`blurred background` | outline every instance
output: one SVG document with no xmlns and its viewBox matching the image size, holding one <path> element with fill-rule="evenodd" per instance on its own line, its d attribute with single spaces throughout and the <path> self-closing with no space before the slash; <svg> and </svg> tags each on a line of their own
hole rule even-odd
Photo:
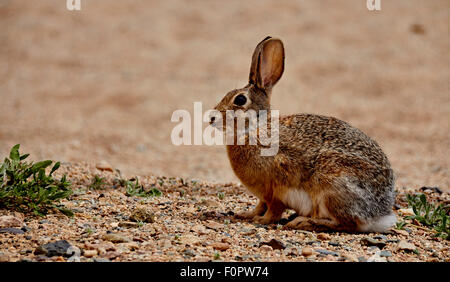
<svg viewBox="0 0 450 282">
<path fill-rule="evenodd" d="M 20 143 L 22 152 L 30 152 L 33 159 L 52 159 L 67 162 L 82 162 L 97 163 L 104 160 L 128 175 L 151 174 L 197 178 L 220 182 L 238 181 L 230 168 L 224 146 L 173 146 L 169 136 L 175 124 L 169 120 L 174 110 L 185 109 L 193 113 L 193 101 L 203 101 L 204 111 L 214 106 L 229 90 L 244 86 L 247 82 L 251 56 L 256 44 L 267 35 L 282 38 L 286 49 L 286 67 L 284 75 L 273 91 L 273 106 L 283 114 L 306 112 L 334 116 L 360 128 L 380 144 L 390 159 L 397 176 L 397 188 L 429 186 L 449 187 L 450 137 L 450 0 L 381 0 L 381 11 L 367 11 L 366 0 L 297 0 L 231 0 L 227 1 L 205 0 L 174 1 L 126 0 L 81 0 L 82 11 L 67 11 L 65 0 L 0 0 L 0 158 L 4 158 L 14 144 Z"/>
</svg>

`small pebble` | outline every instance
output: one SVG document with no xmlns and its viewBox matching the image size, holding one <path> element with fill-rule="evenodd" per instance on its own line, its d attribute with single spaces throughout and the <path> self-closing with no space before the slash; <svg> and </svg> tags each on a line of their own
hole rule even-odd
<svg viewBox="0 0 450 282">
<path fill-rule="evenodd" d="M 406 241 L 402 240 L 396 245 L 395 250 L 397 253 L 400 250 L 411 251 L 415 251 L 416 249 L 415 245 Z"/>
<path fill-rule="evenodd" d="M 0 228 L 18 227 L 22 226 L 23 222 L 20 218 L 13 216 L 7 215 L 9 216 L 0 216 Z"/>
<path fill-rule="evenodd" d="M 318 234 L 317 235 L 317 239 L 322 240 L 330 240 L 331 238 L 331 236 L 329 234 L 325 233 L 320 233 Z"/>
<path fill-rule="evenodd" d="M 68 250 L 71 246 L 71 244 L 65 240 L 59 240 L 61 241 L 52 242 L 39 246 L 35 249 L 34 254 L 39 255 L 44 255 L 48 257 L 59 256 L 68 256 L 72 255 L 67 253 Z"/>
<path fill-rule="evenodd" d="M 312 248 L 308 247 L 306 247 L 302 249 L 302 253 L 301 254 L 306 257 L 310 256 L 314 253 L 313 252 Z"/>
<path fill-rule="evenodd" d="M 96 168 L 103 171 L 107 171 L 114 172 L 114 169 L 113 168 L 107 161 L 104 160 L 100 161 L 100 162 L 96 164 Z"/>
<path fill-rule="evenodd" d="M 4 233 L 17 234 L 23 234 L 26 233 L 22 230 L 17 228 L 0 228 L 0 233 Z"/>
<path fill-rule="evenodd" d="M 391 252 L 387 250 L 384 250 L 380 252 L 380 256 L 383 257 L 391 257 L 392 255 L 392 253 Z"/>
<path fill-rule="evenodd" d="M 260 248 L 261 251 L 265 252 L 269 252 L 273 250 L 273 248 L 271 246 L 267 245 L 262 245 Z"/>
<path fill-rule="evenodd" d="M 84 257 L 90 258 L 96 256 L 98 254 L 97 250 L 85 250 L 83 254 Z"/>
<path fill-rule="evenodd" d="M 114 243 L 118 243 L 131 242 L 132 240 L 126 236 L 114 233 L 108 233 L 110 234 L 105 234 L 103 237 L 103 239 Z"/>
<path fill-rule="evenodd" d="M 154 213 L 147 209 L 143 208 L 138 208 L 134 210 L 130 216 L 130 220 L 132 221 L 139 222 L 139 221 L 149 223 L 153 223 L 156 221 L 156 217 Z"/>
<path fill-rule="evenodd" d="M 183 254 L 188 257 L 195 257 L 196 255 L 196 254 L 193 250 L 189 249 L 187 249 L 183 251 Z"/>
<path fill-rule="evenodd" d="M 224 243 L 219 242 L 211 244 L 212 247 L 217 250 L 224 251 L 225 251 L 230 248 L 230 245 L 228 243 Z"/>
<path fill-rule="evenodd" d="M 274 239 L 269 240 L 271 241 L 265 242 L 260 243 L 260 246 L 265 245 L 271 246 L 273 250 L 274 249 L 285 249 L 285 246 L 281 241 Z"/>
<path fill-rule="evenodd" d="M 339 254 L 335 252 L 322 249 L 317 249 L 315 250 L 321 254 L 326 255 L 339 256 Z"/>
</svg>

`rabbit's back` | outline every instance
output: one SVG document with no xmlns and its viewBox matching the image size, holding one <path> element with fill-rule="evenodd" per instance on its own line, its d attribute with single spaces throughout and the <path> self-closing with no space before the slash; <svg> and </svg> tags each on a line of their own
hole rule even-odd
<svg viewBox="0 0 450 282">
<path fill-rule="evenodd" d="M 302 159 L 304 168 L 313 171 L 317 169 L 316 164 L 325 155 L 330 154 L 338 156 L 345 156 L 350 159 L 360 160 L 381 168 L 390 169 L 389 161 L 377 143 L 361 131 L 345 122 L 336 118 L 311 114 L 298 114 L 281 117 L 279 125 L 280 131 L 279 135 L 280 153 L 288 156 L 292 160 L 299 158 Z M 355 163 L 339 164 L 348 166 L 357 165 L 357 160 Z"/>
</svg>

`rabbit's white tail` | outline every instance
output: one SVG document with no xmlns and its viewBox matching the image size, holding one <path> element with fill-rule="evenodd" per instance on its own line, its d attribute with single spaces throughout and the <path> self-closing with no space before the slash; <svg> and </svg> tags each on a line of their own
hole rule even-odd
<svg viewBox="0 0 450 282">
<path fill-rule="evenodd" d="M 359 226 L 358 229 L 361 232 L 379 232 L 381 233 L 386 231 L 395 224 L 397 220 L 396 215 L 392 212 L 391 214 L 368 220 L 366 223 Z"/>
</svg>

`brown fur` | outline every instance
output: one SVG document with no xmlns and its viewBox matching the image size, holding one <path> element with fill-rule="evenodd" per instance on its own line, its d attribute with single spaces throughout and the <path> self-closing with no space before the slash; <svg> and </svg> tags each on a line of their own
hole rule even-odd
<svg viewBox="0 0 450 282">
<path fill-rule="evenodd" d="M 361 224 L 391 213 L 393 202 L 393 173 L 388 160 L 377 143 L 359 130 L 336 118 L 309 114 L 298 114 L 279 118 L 279 150 L 277 155 L 263 158 L 260 154 L 261 145 L 227 145 L 227 151 L 232 169 L 242 182 L 260 201 L 254 211 L 241 213 L 239 217 L 249 219 L 265 224 L 278 221 L 286 208 L 292 208 L 283 202 L 289 191 L 295 189 L 305 192 L 311 200 L 312 206 L 307 217 L 301 216 L 288 223 L 286 227 L 313 230 L 333 230 L 356 231 Z M 284 69 L 284 47 L 280 40 L 268 37 L 258 44 L 253 55 L 248 85 L 241 89 L 234 90 L 227 94 L 215 108 L 224 114 L 226 110 L 270 110 L 271 89 L 280 78 Z M 239 93 L 245 93 L 251 101 L 246 107 L 234 106 L 233 99 Z"/>
</svg>

